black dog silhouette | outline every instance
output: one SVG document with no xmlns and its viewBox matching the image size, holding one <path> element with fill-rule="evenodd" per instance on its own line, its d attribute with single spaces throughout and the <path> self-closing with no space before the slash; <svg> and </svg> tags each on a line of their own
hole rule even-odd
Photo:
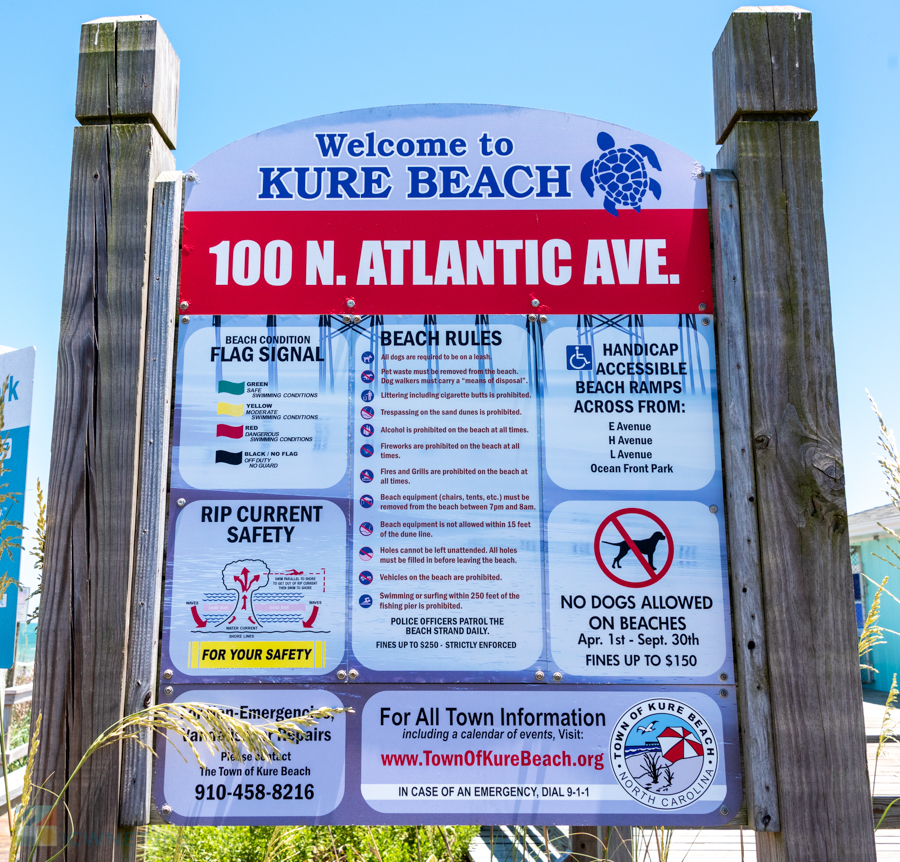
<svg viewBox="0 0 900 862">
<path fill-rule="evenodd" d="M 649 539 L 638 540 L 634 541 L 635 547 L 648 558 L 650 568 L 657 571 L 653 563 L 653 559 L 658 543 L 665 540 L 664 534 L 659 531 L 655 531 Z M 628 554 L 631 549 L 626 541 L 618 542 L 609 542 L 603 541 L 603 543 L 619 547 L 619 552 L 612 564 L 612 568 L 621 568 L 621 560 Z"/>
</svg>

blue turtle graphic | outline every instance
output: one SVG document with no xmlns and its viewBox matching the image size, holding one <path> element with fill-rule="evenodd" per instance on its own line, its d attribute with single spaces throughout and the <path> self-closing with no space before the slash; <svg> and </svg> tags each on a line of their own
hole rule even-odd
<svg viewBox="0 0 900 862">
<path fill-rule="evenodd" d="M 616 147 L 613 137 L 604 131 L 597 135 L 597 143 L 603 153 L 598 159 L 586 162 L 581 172 L 582 183 L 590 196 L 594 196 L 595 184 L 604 194 L 604 208 L 614 216 L 618 216 L 617 206 L 631 207 L 639 213 L 641 203 L 648 189 L 658 201 L 662 190 L 658 180 L 648 177 L 646 162 L 660 172 L 661 167 L 657 156 L 651 148 L 643 144 L 635 144 L 629 147 Z"/>
</svg>

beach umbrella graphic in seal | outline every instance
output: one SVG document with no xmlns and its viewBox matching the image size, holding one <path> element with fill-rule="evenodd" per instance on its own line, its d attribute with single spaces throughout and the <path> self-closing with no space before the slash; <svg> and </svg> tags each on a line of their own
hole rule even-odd
<svg viewBox="0 0 900 862">
<path fill-rule="evenodd" d="M 671 763 L 693 757 L 703 757 L 703 747 L 695 735 L 685 727 L 668 727 L 658 734 L 657 740 L 661 749 L 662 756 Z"/>
</svg>

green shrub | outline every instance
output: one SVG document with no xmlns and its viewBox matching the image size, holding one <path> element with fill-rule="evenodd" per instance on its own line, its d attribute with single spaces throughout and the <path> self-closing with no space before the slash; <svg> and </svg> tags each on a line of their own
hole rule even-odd
<svg viewBox="0 0 900 862">
<path fill-rule="evenodd" d="M 203 862 L 279 862 L 313 860 L 317 862 L 443 862 L 461 862 L 466 856 L 469 844 L 480 827 L 475 826 L 435 827 L 396 826 L 370 827 L 357 826 L 279 827 L 254 826 L 194 827 L 154 826 L 147 831 L 144 862 L 172 862 L 176 860 Z"/>
</svg>

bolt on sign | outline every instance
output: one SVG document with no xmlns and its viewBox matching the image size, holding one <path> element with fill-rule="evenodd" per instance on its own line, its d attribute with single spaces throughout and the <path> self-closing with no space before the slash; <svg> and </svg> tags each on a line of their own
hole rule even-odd
<svg viewBox="0 0 900 862">
<path fill-rule="evenodd" d="M 170 700 L 214 702 L 251 721 L 277 720 L 325 706 L 354 706 L 302 737 L 280 741 L 277 761 L 219 760 L 202 769 L 162 746 L 155 796 L 176 823 L 523 823 L 584 822 L 697 826 L 725 823 L 742 799 L 727 578 L 706 188 L 701 167 L 674 148 L 637 132 L 580 116 L 497 106 L 429 105 L 371 109 L 304 120 L 239 140 L 203 160 L 187 175 L 162 665 L 172 680 Z"/>
</svg>

